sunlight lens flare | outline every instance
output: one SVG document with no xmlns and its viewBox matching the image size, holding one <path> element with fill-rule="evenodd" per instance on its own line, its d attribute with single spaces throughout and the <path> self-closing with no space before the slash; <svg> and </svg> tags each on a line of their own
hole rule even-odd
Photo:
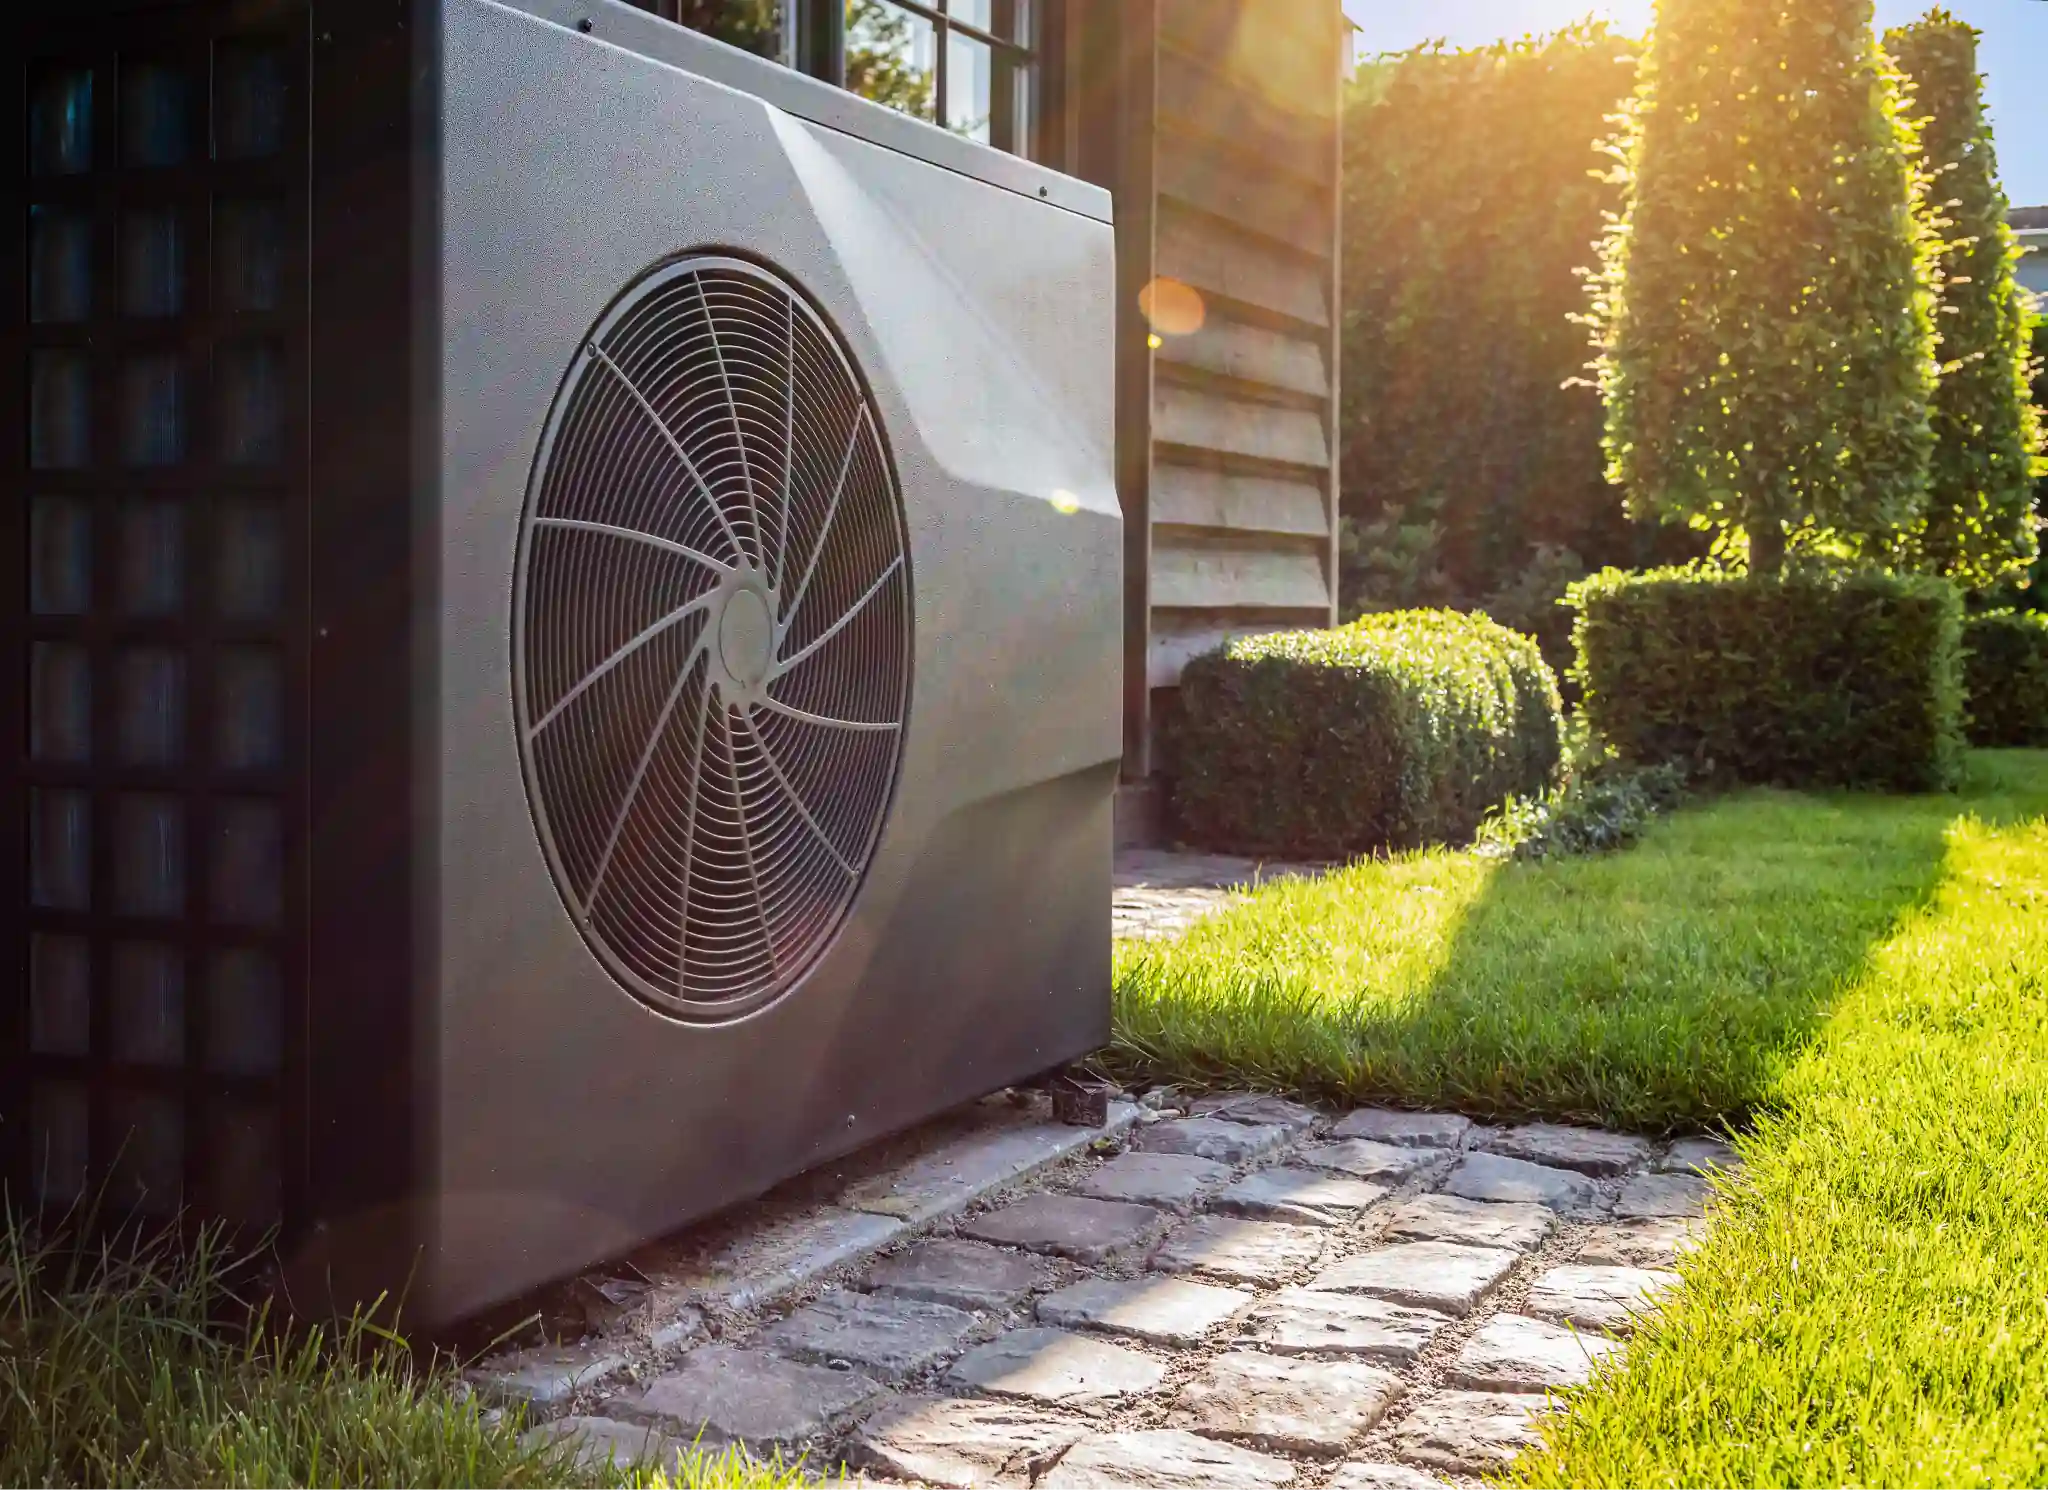
<svg viewBox="0 0 2048 1490">
<path fill-rule="evenodd" d="M 1206 308 L 1200 293 L 1180 280 L 1157 276 L 1138 293 L 1138 307 L 1155 334 L 1169 336 L 1186 336 L 1198 331 L 1205 321 Z"/>
</svg>

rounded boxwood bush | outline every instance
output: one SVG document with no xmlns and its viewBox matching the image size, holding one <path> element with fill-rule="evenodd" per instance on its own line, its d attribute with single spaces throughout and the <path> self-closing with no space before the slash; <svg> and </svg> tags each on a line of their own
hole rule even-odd
<svg viewBox="0 0 2048 1490">
<path fill-rule="evenodd" d="M 1532 795 L 1552 784 L 1560 760 L 1561 708 L 1556 680 L 1532 640 L 1475 614 L 1436 609 L 1371 614 L 1341 628 L 1245 636 L 1190 662 L 1183 675 L 1171 770 L 1174 809 L 1181 836 L 1201 846 L 1251 855 L 1327 858 L 1469 838 L 1489 809 L 1513 795 Z"/>
<path fill-rule="evenodd" d="M 1969 742 L 1988 748 L 2048 746 L 2048 617 L 2039 613 L 2004 610 L 1975 615 L 1965 622 L 1963 635 Z"/>
<path fill-rule="evenodd" d="M 1956 588 L 1943 578 L 1878 573 L 1759 575 L 1684 569 L 1635 574 L 1610 570 L 1573 586 L 1579 678 L 1586 721 L 1625 761 L 1643 766 L 1678 761 L 1691 773 L 1722 782 L 1924 790 L 1951 786 L 1960 774 L 1962 739 L 1961 602 Z"/>
</svg>

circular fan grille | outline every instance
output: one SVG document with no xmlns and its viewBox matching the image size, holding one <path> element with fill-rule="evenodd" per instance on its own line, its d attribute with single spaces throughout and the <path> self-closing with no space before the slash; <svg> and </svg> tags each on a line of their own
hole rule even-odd
<svg viewBox="0 0 2048 1490">
<path fill-rule="evenodd" d="M 685 1019 L 733 1019 L 785 993 L 814 963 L 845 918 L 877 838 L 895 782 L 910 672 L 910 578 L 900 500 L 874 406 L 833 330 L 798 292 L 758 264 L 703 255 L 665 266 L 636 285 L 588 336 L 557 398 L 538 457 L 520 539 L 514 649 L 517 724 L 536 822 L 559 887 L 588 942 L 615 975 L 641 997 Z"/>
</svg>

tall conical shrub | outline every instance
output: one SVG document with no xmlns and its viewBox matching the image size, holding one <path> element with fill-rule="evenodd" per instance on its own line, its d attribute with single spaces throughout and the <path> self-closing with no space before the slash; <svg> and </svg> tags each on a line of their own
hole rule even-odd
<svg viewBox="0 0 2048 1490">
<path fill-rule="evenodd" d="M 1984 114 L 1976 57 L 1979 32 L 1939 7 L 1917 22 L 1885 33 L 1885 47 L 1911 87 L 1904 111 L 1917 118 L 1928 185 L 1926 210 L 1939 244 L 1936 266 L 1936 355 L 1940 364 L 1932 411 L 1935 438 L 1925 518 L 1908 532 L 1903 548 L 1906 560 L 1980 590 L 2027 570 L 2038 553 L 2032 481 L 2042 433 L 2029 396 L 2030 348 L 2025 307 L 2013 273 L 2019 247 L 2006 221 L 2008 203 L 1999 183 L 1991 130 Z"/>
<path fill-rule="evenodd" d="M 1591 318 L 1599 341 L 1610 478 L 1624 486 L 1631 508 L 1746 537 L 1752 568 L 1776 571 L 1788 547 L 1876 548 L 1921 515 L 1932 435 L 1931 237 L 1919 216 L 1915 133 L 1898 106 L 1897 76 L 1872 35 L 1870 0 L 1661 0 L 1617 150 L 1626 206 L 1604 241 Z"/>
</svg>

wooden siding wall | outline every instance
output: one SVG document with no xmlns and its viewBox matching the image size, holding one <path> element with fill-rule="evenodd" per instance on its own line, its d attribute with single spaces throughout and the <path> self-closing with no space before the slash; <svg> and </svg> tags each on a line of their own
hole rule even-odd
<svg viewBox="0 0 2048 1490">
<path fill-rule="evenodd" d="M 1143 778 L 1153 770 L 1159 690 L 1175 686 L 1187 659 L 1232 634 L 1335 620 L 1338 112 L 1348 30 L 1337 0 L 1107 0 L 1117 8 L 1117 154 L 1092 172 L 1115 190 L 1124 319 L 1120 343 L 1119 473 L 1130 544 L 1127 664 L 1126 777 Z M 1202 323 L 1187 335 L 1134 314 L 1137 293 L 1156 277 L 1183 282 L 1200 296 Z M 1089 119 L 1082 118 L 1084 170 Z"/>
</svg>

